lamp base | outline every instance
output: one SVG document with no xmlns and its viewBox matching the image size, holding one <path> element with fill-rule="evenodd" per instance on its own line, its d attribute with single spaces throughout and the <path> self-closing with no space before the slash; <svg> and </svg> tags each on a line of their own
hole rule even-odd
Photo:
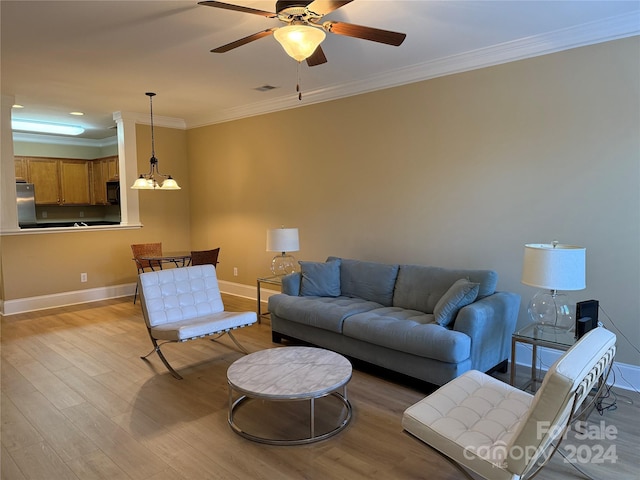
<svg viewBox="0 0 640 480">
<path fill-rule="evenodd" d="M 271 263 L 271 270 L 274 275 L 281 276 L 296 272 L 298 269 L 297 263 L 294 257 L 283 252 L 282 254 L 274 256 Z"/>
<path fill-rule="evenodd" d="M 560 293 L 554 290 L 538 292 L 531 300 L 528 307 L 528 313 L 532 321 L 539 327 L 547 331 L 562 331 L 566 332 L 575 327 L 575 305 L 570 305 L 568 295 Z"/>
</svg>

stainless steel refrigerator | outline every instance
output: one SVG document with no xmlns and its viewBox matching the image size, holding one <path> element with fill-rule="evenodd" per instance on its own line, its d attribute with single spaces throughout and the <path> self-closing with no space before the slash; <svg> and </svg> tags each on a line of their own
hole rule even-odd
<svg viewBox="0 0 640 480">
<path fill-rule="evenodd" d="M 35 203 L 35 188 L 33 183 L 16 183 L 17 203 L 18 223 L 20 227 L 33 227 L 37 225 Z"/>
</svg>

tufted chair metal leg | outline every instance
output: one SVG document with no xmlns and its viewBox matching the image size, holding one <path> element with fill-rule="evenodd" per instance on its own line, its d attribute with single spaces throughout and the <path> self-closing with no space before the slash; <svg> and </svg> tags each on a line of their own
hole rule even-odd
<svg viewBox="0 0 640 480">
<path fill-rule="evenodd" d="M 152 343 L 153 343 L 154 347 L 147 355 L 139 357 L 143 360 L 148 361 L 148 356 L 155 352 L 156 352 L 161 360 L 165 366 L 175 378 L 181 380 L 183 377 L 178 374 L 169 363 L 166 359 L 161 351 L 160 346 L 154 338 L 150 335 Z"/>
<path fill-rule="evenodd" d="M 227 331 L 229 332 L 226 332 L 235 344 L 244 354 L 248 354 L 249 353 L 247 349 L 240 344 L 231 331 Z"/>
</svg>

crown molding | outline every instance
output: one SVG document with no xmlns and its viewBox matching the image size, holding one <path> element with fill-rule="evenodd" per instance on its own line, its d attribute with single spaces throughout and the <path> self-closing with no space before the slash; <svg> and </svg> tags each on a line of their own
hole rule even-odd
<svg viewBox="0 0 640 480">
<path fill-rule="evenodd" d="M 132 112 L 127 112 L 120 111 L 112 113 L 114 121 L 123 120 L 128 122 L 132 121 L 137 124 L 143 124 L 150 125 L 150 115 Z M 164 127 L 185 130 L 187 127 L 186 123 L 183 119 L 172 117 L 160 116 L 154 115 L 154 126 Z"/>
<path fill-rule="evenodd" d="M 194 128 L 313 104 L 431 79 L 444 76 L 549 54 L 580 47 L 640 35 L 640 12 L 635 11 L 630 13 L 620 15 L 576 26 L 474 50 L 371 76 L 365 80 L 339 84 L 304 93 L 304 103 L 292 95 L 281 96 L 264 101 L 219 111 L 188 124 L 186 128 Z"/>
</svg>

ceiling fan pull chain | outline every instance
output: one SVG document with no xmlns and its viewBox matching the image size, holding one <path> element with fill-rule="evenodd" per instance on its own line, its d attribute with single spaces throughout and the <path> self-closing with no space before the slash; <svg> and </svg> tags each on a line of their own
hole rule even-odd
<svg viewBox="0 0 640 480">
<path fill-rule="evenodd" d="M 302 94 L 300 86 L 300 63 L 302 62 L 297 62 L 297 79 L 296 90 L 298 93 L 298 98 L 300 102 L 302 99 Z"/>
</svg>

